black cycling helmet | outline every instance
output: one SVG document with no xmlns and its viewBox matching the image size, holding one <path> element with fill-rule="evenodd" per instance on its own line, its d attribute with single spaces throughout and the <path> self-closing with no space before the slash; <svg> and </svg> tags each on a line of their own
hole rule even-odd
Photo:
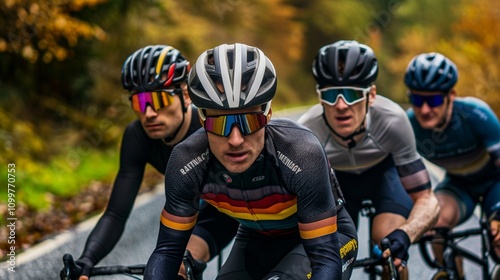
<svg viewBox="0 0 500 280">
<path fill-rule="evenodd" d="M 342 40 L 334 43 L 321 47 L 316 57 L 313 62 L 312 71 L 314 77 L 319 87 L 330 86 L 355 86 L 368 87 L 376 80 L 378 73 L 378 65 L 377 60 L 372 49 L 366 45 L 360 44 L 356 41 L 350 41 Z"/>
<path fill-rule="evenodd" d="M 274 66 L 261 50 L 255 47 L 238 43 L 233 44 L 223 44 L 212 49 L 207 50 L 201 54 L 189 74 L 188 81 L 188 91 L 191 99 L 194 105 L 201 109 L 223 109 L 221 110 L 248 108 L 258 105 L 269 104 L 276 92 L 277 82 L 276 74 Z"/>
<path fill-rule="evenodd" d="M 149 91 L 161 89 L 177 83 L 186 80 L 190 67 L 189 61 L 184 58 L 180 51 L 170 46 L 162 45 L 150 45 L 136 51 L 126 59 L 122 67 L 121 81 L 124 88 L 130 91 Z"/>
<path fill-rule="evenodd" d="M 458 72 L 455 64 L 450 60 L 440 53 L 433 52 L 431 53 L 425 53 L 415 56 L 410 62 L 406 70 L 404 81 L 407 87 L 411 89 L 425 91 L 441 91 L 447 93 L 456 84 L 458 77 Z"/>
</svg>

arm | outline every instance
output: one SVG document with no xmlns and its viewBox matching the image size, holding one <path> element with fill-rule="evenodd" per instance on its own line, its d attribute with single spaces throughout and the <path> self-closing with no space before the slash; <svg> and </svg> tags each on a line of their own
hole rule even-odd
<svg viewBox="0 0 500 280">
<path fill-rule="evenodd" d="M 498 118 L 488 105 L 484 102 L 478 99 L 470 98 L 471 102 L 474 102 L 474 106 L 468 119 L 469 122 L 471 122 L 471 127 L 476 130 L 482 140 L 484 145 L 487 149 L 490 156 L 497 167 L 500 167 L 500 122 Z"/>
<path fill-rule="evenodd" d="M 183 168 L 194 158 L 200 158 L 200 154 L 206 152 L 207 148 L 207 143 L 205 134 L 200 134 L 201 138 L 200 142 L 196 142 L 197 137 L 191 137 L 176 146 L 173 150 L 166 168 L 165 185 L 165 204 L 160 217 L 160 227 L 156 247 L 149 259 L 147 263 L 145 272 L 144 279 L 176 279 L 178 274 L 184 252 L 197 219 L 200 195 L 200 189 L 203 184 L 203 178 L 205 177 L 206 159 L 206 154 L 203 155 L 204 160 L 187 171 Z"/>
<path fill-rule="evenodd" d="M 398 228 L 402 230 L 408 235 L 411 243 L 415 242 L 420 238 L 422 234 L 429 230 L 436 222 L 439 214 L 439 204 L 437 199 L 431 189 L 430 181 L 428 173 L 422 161 L 419 159 L 416 161 L 397 167 L 399 175 L 403 185 L 412 199 L 414 204 L 409 217 L 404 224 Z"/>
<path fill-rule="evenodd" d="M 183 254 L 196 221 L 196 215 L 188 217 L 181 217 L 169 213 L 164 209 L 161 215 L 161 223 L 156 247 L 149 259 L 147 263 L 144 275 L 144 279 L 176 279 L 182 260 Z"/>
<path fill-rule="evenodd" d="M 119 240 L 123 232 L 141 183 L 146 162 L 140 158 L 142 151 L 136 141 L 132 141 L 131 131 L 127 129 L 123 138 L 120 153 L 120 166 L 119 171 L 113 185 L 111 195 L 106 210 L 95 227 L 90 234 L 87 240 L 82 254 L 78 260 L 79 264 L 83 266 L 82 275 L 89 275 L 92 267 L 105 257 L 114 247 Z"/>
<path fill-rule="evenodd" d="M 409 194 L 414 202 L 414 205 L 408 219 L 404 224 L 400 226 L 400 229 L 404 231 L 408 234 L 411 243 L 415 242 L 427 231 L 436 223 L 439 213 L 439 206 L 438 201 L 431 189 L 429 189 L 415 193 Z"/>
<path fill-rule="evenodd" d="M 333 191 L 336 182 L 325 153 L 316 137 L 308 138 L 314 134 L 304 133 L 297 133 L 293 139 L 294 143 L 287 146 L 298 148 L 288 152 L 284 147 L 282 151 L 283 157 L 289 158 L 292 162 L 300 163 L 300 170 L 294 172 L 285 166 L 281 168 L 284 178 L 292 192 L 297 195 L 297 205 L 298 225 L 304 248 L 311 262 L 312 274 L 312 279 L 342 279 L 342 265 L 338 240 L 336 203 Z M 304 139 L 299 138 L 304 135 Z"/>
<path fill-rule="evenodd" d="M 399 177 L 402 184 L 414 203 L 412 210 L 407 220 L 399 229 L 405 232 L 411 243 L 419 239 L 421 235 L 431 228 L 436 223 L 439 213 L 439 205 L 437 199 L 431 189 L 430 177 L 426 168 L 420 156 L 417 152 L 416 142 L 413 129 L 405 112 L 401 110 L 398 114 L 393 117 L 385 137 L 387 137 L 387 148 L 393 156 Z"/>
</svg>

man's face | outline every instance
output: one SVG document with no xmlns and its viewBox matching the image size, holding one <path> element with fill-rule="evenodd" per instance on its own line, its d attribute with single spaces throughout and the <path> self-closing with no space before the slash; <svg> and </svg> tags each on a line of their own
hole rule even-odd
<svg viewBox="0 0 500 280">
<path fill-rule="evenodd" d="M 241 173 L 247 170 L 260 154 L 264 147 L 265 129 L 259 129 L 252 133 L 245 136 L 235 123 L 230 129 L 230 133 L 227 137 L 218 135 L 207 131 L 208 140 L 210 149 L 214 155 L 223 165 L 229 172 L 236 173 Z M 256 112 L 262 112 L 262 106 L 258 106 L 250 108 L 235 110 L 205 110 L 206 117 L 225 115 L 229 115 L 242 114 Z"/>
<path fill-rule="evenodd" d="M 446 96 L 441 92 L 434 92 L 418 91 L 412 90 L 410 94 L 414 96 L 409 98 L 416 117 L 416 118 L 422 128 L 427 129 L 433 129 L 437 127 L 442 121 L 446 116 L 451 109 L 451 103 L 455 97 L 455 91 L 453 90 Z"/>
<path fill-rule="evenodd" d="M 184 114 L 180 97 L 184 98 L 184 106 L 188 106 L 190 102 L 187 92 L 187 88 L 185 83 L 181 84 L 182 94 L 183 95 L 177 94 L 168 97 L 168 105 L 156 110 L 151 105 L 147 105 L 144 112 L 138 110 L 134 110 L 144 129 L 144 130 L 149 137 L 153 139 L 160 139 L 172 136 L 182 123 Z M 172 90 L 176 87 L 173 86 L 166 89 Z"/>
<path fill-rule="evenodd" d="M 341 136 L 345 137 L 355 132 L 360 126 L 366 114 L 367 102 L 371 105 L 376 97 L 376 90 L 375 86 L 371 86 L 368 93 L 357 95 L 361 96 L 357 101 L 353 98 L 349 100 L 356 103 L 351 105 L 347 104 L 345 95 L 338 95 L 336 98 L 335 95 L 330 95 L 329 100 L 325 100 L 326 96 L 322 96 L 321 104 L 323 105 L 326 119 L 331 128 Z M 366 96 L 370 97 L 368 102 Z M 323 88 L 319 90 L 327 89 L 328 87 Z"/>
</svg>

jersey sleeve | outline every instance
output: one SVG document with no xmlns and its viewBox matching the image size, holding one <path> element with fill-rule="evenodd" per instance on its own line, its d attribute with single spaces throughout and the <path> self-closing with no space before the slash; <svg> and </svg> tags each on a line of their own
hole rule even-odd
<svg viewBox="0 0 500 280">
<path fill-rule="evenodd" d="M 468 120 L 471 124 L 470 126 L 475 129 L 478 134 L 481 138 L 485 147 L 497 166 L 500 166 L 500 123 L 498 118 L 496 115 L 488 105 L 488 104 L 478 99 L 472 97 L 465 99 L 471 102 L 474 106 L 470 109 L 470 116 Z"/>
<path fill-rule="evenodd" d="M 312 279 L 341 279 L 342 268 L 338 241 L 336 207 L 336 203 L 333 193 L 335 185 L 335 181 L 325 153 L 318 139 L 306 128 L 295 128 L 280 135 L 279 131 L 274 135 L 277 154 L 284 181 L 292 193 L 297 194 L 297 211 L 299 232 L 306 252 L 311 263 L 312 271 Z"/>
<path fill-rule="evenodd" d="M 200 133 L 196 133 L 174 148 L 166 169 L 165 184 L 165 204 L 160 216 L 160 228 L 156 247 L 149 259 L 147 263 L 144 279 L 176 279 L 179 268 L 182 261 L 182 257 L 192 231 L 196 223 L 199 205 L 200 192 L 208 159 L 208 152 L 207 141 L 202 138 Z"/>
<path fill-rule="evenodd" d="M 393 157 L 398 173 L 400 179 L 405 189 L 408 193 L 412 193 L 432 188 L 429 174 L 419 154 L 418 155 L 414 132 L 408 116 L 405 111 L 399 108 L 391 112 L 394 114 L 387 125 L 386 130 L 383 134 L 386 139 L 382 142 L 389 144 L 383 148 L 390 152 Z"/>
<path fill-rule="evenodd" d="M 123 232 L 130 213 L 142 181 L 146 160 L 142 157 L 144 145 L 140 143 L 140 138 L 136 130 L 133 125 L 128 125 L 123 135 L 120 152 L 120 164 L 118 173 L 114 181 L 109 201 L 105 211 L 95 227 L 90 234 L 87 240 L 82 254 L 79 259 L 85 259 L 91 262 L 95 265 L 107 255 L 118 242 Z"/>
</svg>

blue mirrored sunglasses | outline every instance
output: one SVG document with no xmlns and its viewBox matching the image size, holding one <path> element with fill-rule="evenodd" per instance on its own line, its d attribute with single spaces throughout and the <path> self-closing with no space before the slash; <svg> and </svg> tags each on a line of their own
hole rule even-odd
<svg viewBox="0 0 500 280">
<path fill-rule="evenodd" d="M 433 108 L 442 105 L 444 102 L 445 95 L 443 94 L 439 94 L 426 96 L 417 94 L 410 92 L 408 93 L 409 101 L 413 106 L 418 107 L 422 107 L 425 101 L 430 108 Z"/>
<path fill-rule="evenodd" d="M 341 96 L 347 105 L 353 105 L 365 99 L 367 93 L 369 93 L 371 89 L 371 86 L 366 88 L 354 87 L 330 87 L 321 89 L 317 88 L 317 91 L 320 96 L 321 101 L 329 105 L 334 106 L 337 102 Z"/>
</svg>

